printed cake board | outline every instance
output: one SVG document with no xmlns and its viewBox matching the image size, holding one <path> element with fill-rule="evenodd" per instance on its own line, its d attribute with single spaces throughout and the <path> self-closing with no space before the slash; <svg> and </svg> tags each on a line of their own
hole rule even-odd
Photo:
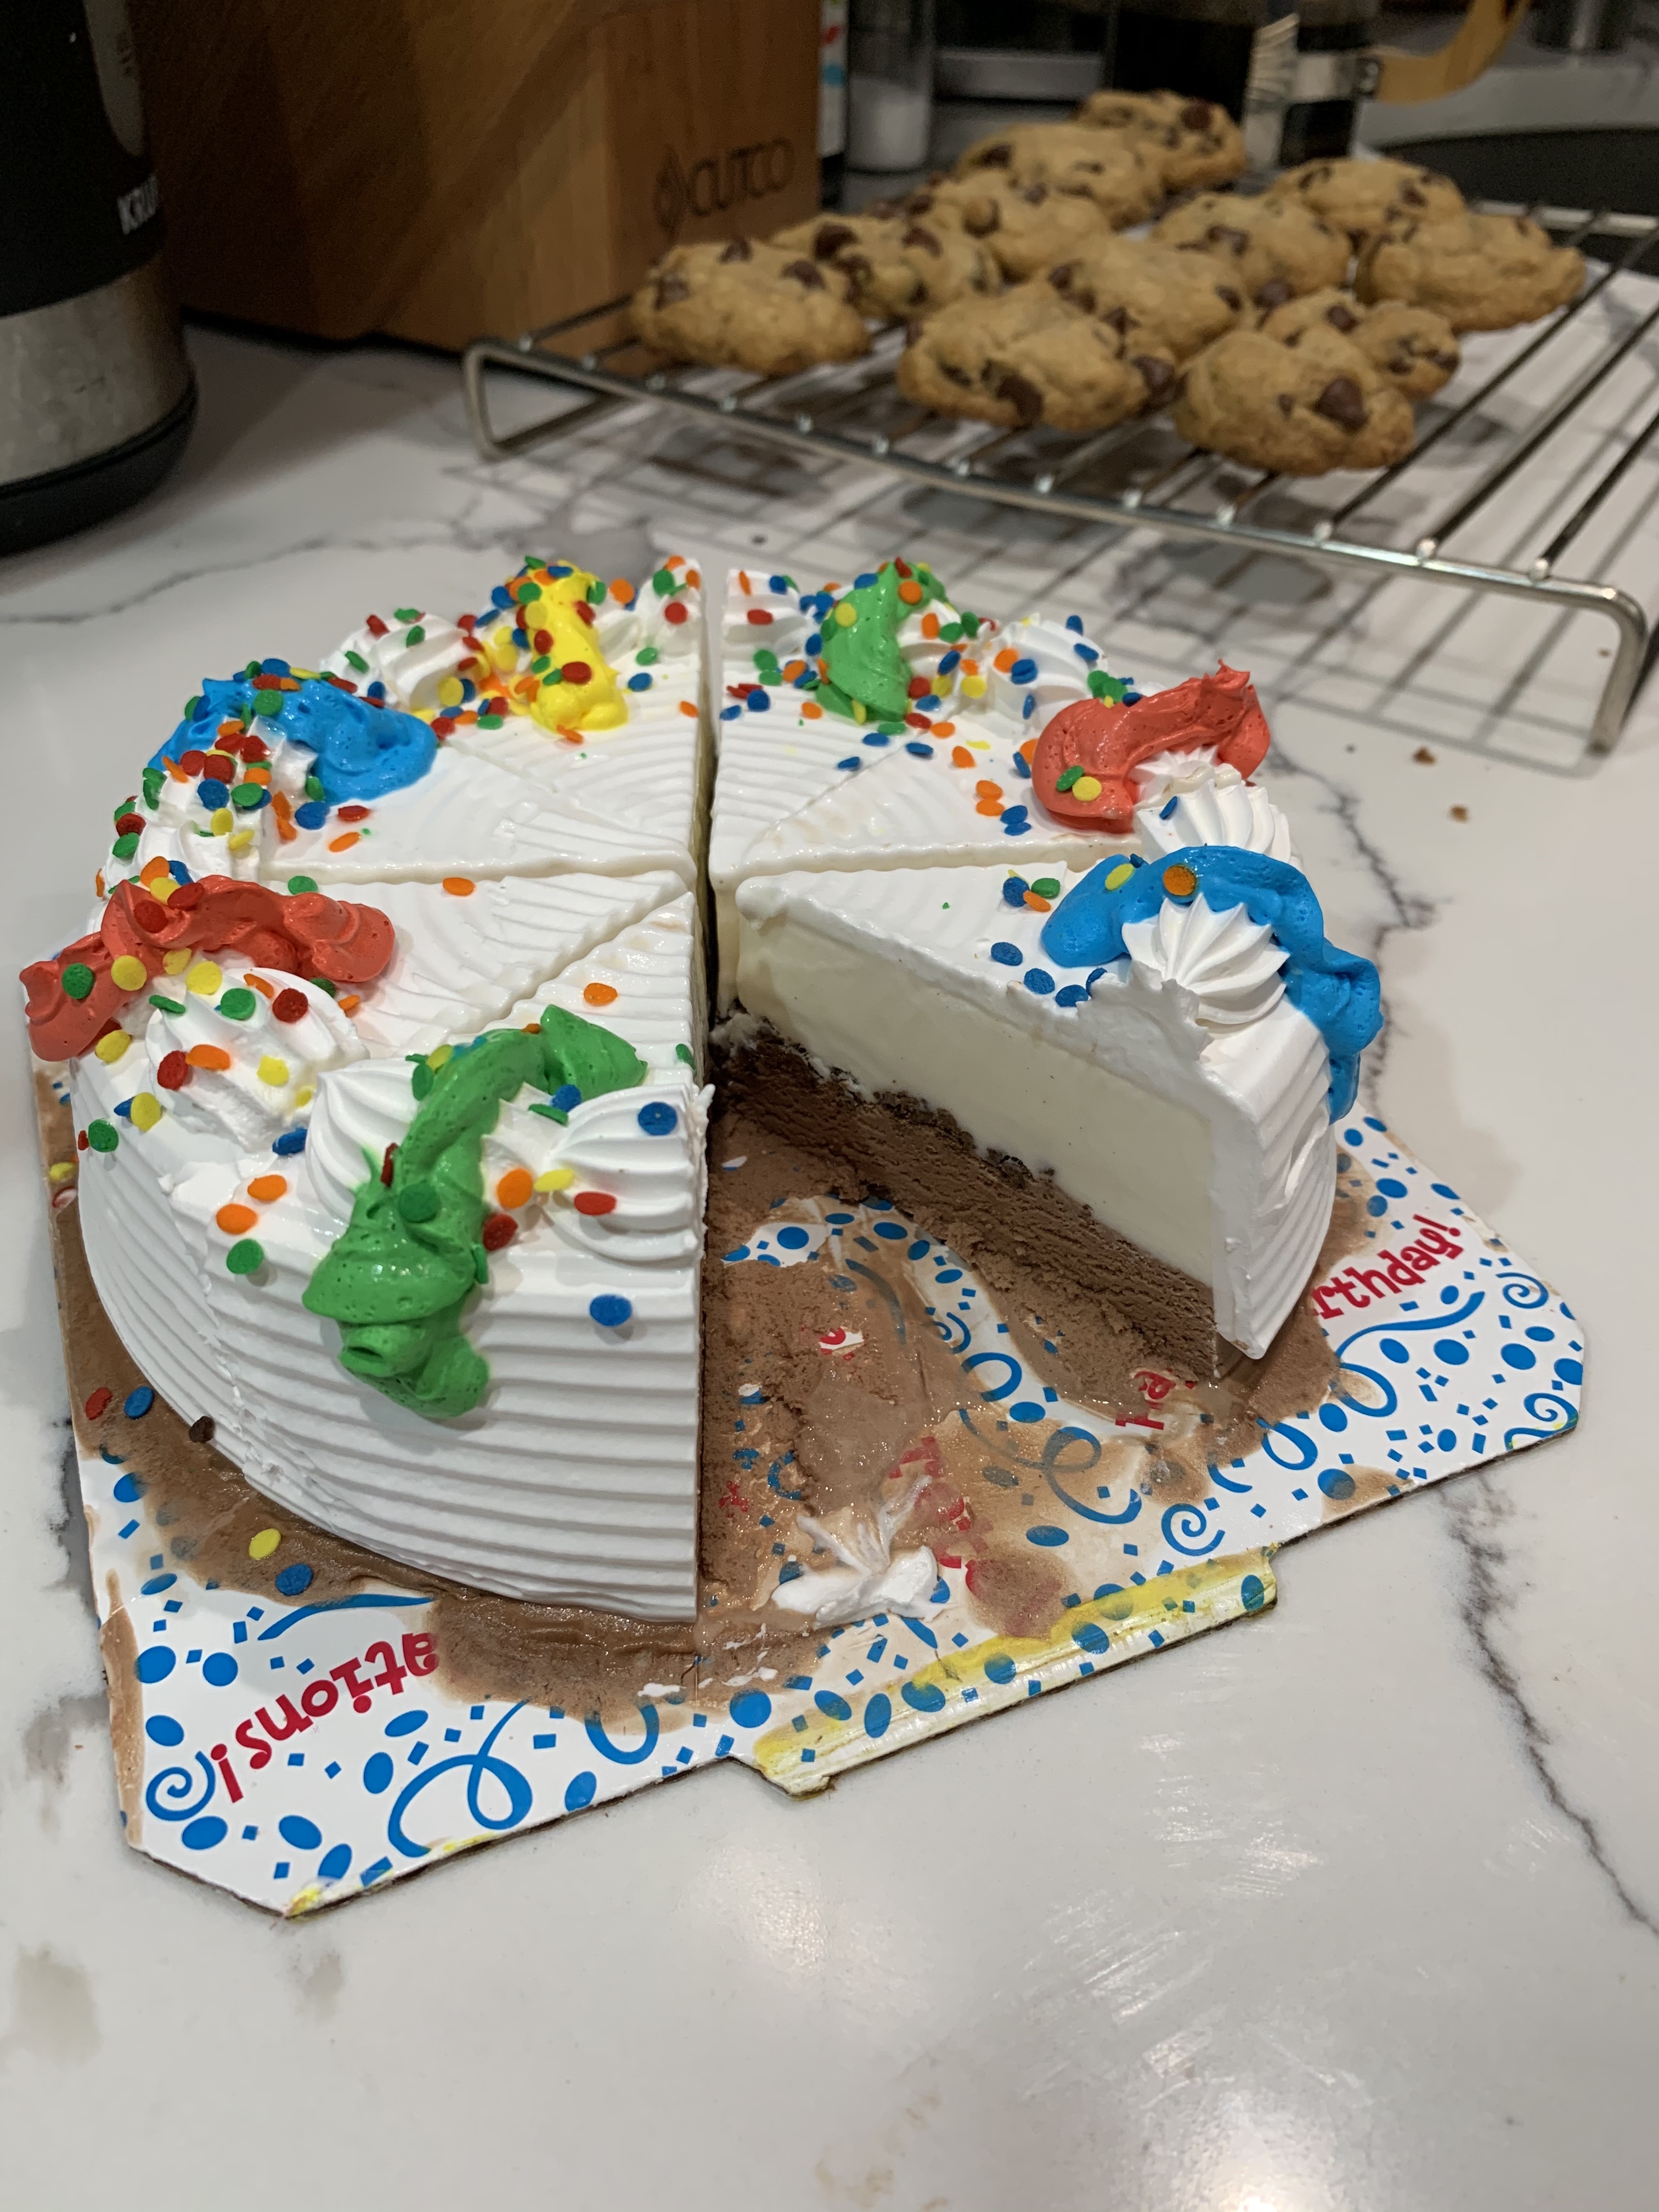
<svg viewBox="0 0 1659 2212">
<path fill-rule="evenodd" d="M 1037 1600 L 1012 1634 L 989 1623 L 947 1522 L 926 1530 L 939 1570 L 933 1590 L 820 1631 L 800 1620 L 797 1671 L 647 1683 L 624 1714 L 472 1693 L 452 1685 L 434 1598 L 390 1563 L 347 1589 L 313 1572 L 306 1525 L 260 1501 L 237 1529 L 238 1571 L 197 1580 L 156 1449 L 166 1411 L 138 1387 L 83 1420 L 87 1398 L 123 1376 L 92 1373 L 85 1311 L 98 1312 L 76 1234 L 53 1237 L 126 1839 L 152 1857 L 280 1914 L 298 1915 L 378 1889 L 441 1858 L 732 1759 L 793 1794 L 808 1794 L 853 1767 L 1264 1609 L 1274 1601 L 1273 1552 L 1316 1528 L 1570 1431 L 1577 1420 L 1584 1350 L 1571 1310 L 1374 1118 L 1343 1123 L 1345 1192 L 1369 1223 L 1364 1243 L 1310 1294 L 1339 1370 L 1335 1391 L 1310 1413 L 1267 1426 L 1247 1455 L 1209 1466 L 1175 1503 L 1132 1479 L 1150 1437 L 1200 1419 L 1170 1378 L 1143 1370 L 1144 1413 L 1110 1418 L 1068 1402 L 1033 1372 L 973 1273 L 888 1205 L 798 1199 L 774 1207 L 726 1266 L 788 1267 L 828 1254 L 895 1307 L 907 1281 L 963 1372 L 965 1404 L 927 1449 L 968 1493 L 974 1484 L 1030 1549 Z M 730 1406 L 732 1469 L 785 1504 L 799 1496 L 787 1459 L 765 1468 L 763 1400 L 748 1385 Z M 758 1580 L 778 1588 L 816 1566 L 785 1557 L 777 1516 L 742 1522 Z M 58 1180 L 53 1229 L 69 1231 L 75 1190 Z M 47 1159 L 63 1147 L 61 1117 L 42 1113 Z M 886 1553 L 845 1567 L 878 1587 Z M 827 1358 L 856 1358 L 852 1339 L 820 1346 Z"/>
</svg>

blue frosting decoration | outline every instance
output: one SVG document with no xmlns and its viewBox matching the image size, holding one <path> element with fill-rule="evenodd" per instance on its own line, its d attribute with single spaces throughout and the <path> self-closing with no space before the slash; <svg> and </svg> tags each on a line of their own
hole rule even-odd
<svg viewBox="0 0 1659 2212">
<path fill-rule="evenodd" d="M 330 804 L 371 800 L 414 783 L 430 769 L 438 742 L 427 723 L 392 708 L 378 706 L 324 680 L 306 678 L 297 690 L 264 694 L 283 702 L 273 720 L 286 738 L 313 750 L 313 771 Z M 180 723 L 149 765 L 155 768 L 193 749 L 211 751 L 218 723 L 228 718 L 252 718 L 255 696 L 264 690 L 258 678 L 243 674 L 227 679 L 206 679 L 191 715 Z"/>
<path fill-rule="evenodd" d="M 1123 925 L 1152 918 L 1168 899 L 1184 905 L 1200 892 L 1216 913 L 1243 905 L 1253 921 L 1268 928 L 1288 957 L 1284 972 L 1286 996 L 1320 1030 L 1330 1057 L 1329 1111 L 1332 1120 L 1350 1111 L 1357 1091 L 1359 1056 L 1382 1026 L 1379 979 L 1370 960 L 1334 947 L 1324 936 L 1322 911 L 1305 877 L 1292 866 L 1242 848 L 1210 845 L 1184 848 L 1152 865 L 1127 866 L 1121 857 L 1101 861 L 1054 909 L 1042 932 L 1042 951 L 1059 967 L 1095 967 L 1126 956 Z M 1187 871 L 1195 885 L 1191 890 L 1171 890 L 1167 880 L 1176 869 Z"/>
</svg>

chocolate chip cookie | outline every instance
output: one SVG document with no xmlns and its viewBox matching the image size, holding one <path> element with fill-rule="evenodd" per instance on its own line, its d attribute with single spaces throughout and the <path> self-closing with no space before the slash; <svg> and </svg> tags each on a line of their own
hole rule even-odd
<svg viewBox="0 0 1659 2212">
<path fill-rule="evenodd" d="M 1393 463 L 1411 451 L 1414 433 L 1411 405 L 1355 344 L 1327 325 L 1317 324 L 1301 333 L 1295 346 L 1282 344 L 1261 331 L 1234 331 L 1219 339 L 1187 367 L 1174 411 L 1175 427 L 1193 443 L 1255 468 L 1310 477 L 1334 469 L 1368 469 Z"/>
<path fill-rule="evenodd" d="M 994 173 L 1018 186 L 1045 185 L 1051 191 L 1092 200 L 1113 228 L 1123 228 L 1146 219 L 1164 198 L 1161 169 L 1129 135 L 1105 133 L 1072 124 L 1036 124 L 1013 126 L 975 143 L 957 161 L 955 174 L 960 179 L 975 179 L 983 173 Z"/>
<path fill-rule="evenodd" d="M 823 215 L 777 234 L 771 243 L 795 257 L 802 254 L 817 263 L 831 264 L 850 281 L 854 301 L 865 314 L 885 319 L 916 319 L 969 293 L 993 293 L 1001 289 L 1001 271 L 986 246 L 955 224 L 929 224 L 917 217 L 873 216 L 867 210 L 856 216 Z"/>
<path fill-rule="evenodd" d="M 852 300 L 849 279 L 838 270 L 775 246 L 741 239 L 675 247 L 657 264 L 634 296 L 630 311 L 635 333 L 648 346 L 677 360 L 748 369 L 766 376 L 788 375 L 815 363 L 850 360 L 869 350 L 869 328 Z"/>
<path fill-rule="evenodd" d="M 1367 301 L 1397 301 L 1428 307 L 1441 314 L 1455 331 L 1504 329 L 1538 319 L 1576 297 L 1583 283 L 1584 260 L 1576 250 L 1556 246 L 1540 226 L 1523 217 L 1467 212 L 1446 220 L 1402 226 L 1375 240 L 1361 258 L 1356 281 L 1358 295 Z"/>
<path fill-rule="evenodd" d="M 1300 204 L 1347 236 L 1357 252 L 1382 231 L 1410 221 L 1435 222 L 1461 214 L 1465 203 L 1453 181 L 1431 170 L 1390 159 L 1309 161 L 1282 173 L 1269 187 L 1267 196 Z"/>
<path fill-rule="evenodd" d="M 1292 200 L 1205 192 L 1174 209 L 1156 225 L 1152 235 L 1156 241 L 1182 250 L 1206 253 L 1235 272 L 1232 279 L 1258 307 L 1273 307 L 1292 297 L 1341 283 L 1346 273 L 1351 251 L 1346 235 Z"/>
<path fill-rule="evenodd" d="M 1330 327 L 1349 339 L 1409 399 L 1426 398 L 1443 387 L 1460 366 L 1461 352 L 1449 324 L 1431 310 L 1395 301 L 1368 307 L 1349 293 L 1328 289 L 1273 309 L 1258 325 L 1264 334 L 1293 346 L 1305 331 L 1316 326 Z"/>
<path fill-rule="evenodd" d="M 1176 366 L 1167 356 L 1135 345 L 1110 326 L 1065 302 L 1046 282 L 1017 286 L 994 301 L 963 300 L 943 309 L 918 327 L 897 366 L 897 384 L 909 398 L 939 411 L 1012 428 L 1043 422 L 1061 430 L 1088 431 L 1109 428 L 1167 394 L 1175 386 Z"/>
<path fill-rule="evenodd" d="M 910 196 L 906 206 L 924 222 L 953 223 L 988 246 L 1006 276 L 1017 282 L 1036 276 L 1062 260 L 1073 258 L 1111 237 L 1110 225 L 1092 198 L 1053 190 L 1044 184 L 1015 185 L 986 170 L 969 179 L 949 179 L 925 187 Z"/>
<path fill-rule="evenodd" d="M 1246 305 L 1242 290 L 1205 255 L 1189 253 L 1144 239 L 1113 237 L 1048 271 L 1048 281 L 1064 298 L 1115 325 L 1126 337 L 1152 343 L 1180 361 L 1187 359 L 1236 325 Z"/>
<path fill-rule="evenodd" d="M 1102 90 L 1091 94 L 1077 111 L 1077 124 L 1123 133 L 1135 139 L 1144 154 L 1158 166 L 1166 192 L 1183 191 L 1225 184 L 1244 173 L 1248 160 L 1240 131 L 1224 108 L 1203 100 L 1187 98 L 1171 92 L 1133 93 Z"/>
</svg>

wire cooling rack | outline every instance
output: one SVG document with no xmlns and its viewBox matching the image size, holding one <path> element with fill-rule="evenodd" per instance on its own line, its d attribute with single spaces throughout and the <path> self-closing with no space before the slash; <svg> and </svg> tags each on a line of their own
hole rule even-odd
<svg viewBox="0 0 1659 2212">
<path fill-rule="evenodd" d="M 861 359 L 769 380 L 736 371 L 667 365 L 629 334 L 621 299 L 508 340 L 477 338 L 464 355 L 465 393 L 473 437 L 485 458 L 501 459 L 641 402 L 793 450 L 878 466 L 902 478 L 1001 504 L 1362 571 L 1540 602 L 1610 620 L 1617 640 L 1588 732 L 1592 753 L 1609 752 L 1659 647 L 1644 605 L 1619 584 L 1560 574 L 1560 564 L 1652 444 L 1659 420 L 1659 364 L 1641 348 L 1659 321 L 1659 286 L 1620 284 L 1659 268 L 1659 218 L 1604 210 L 1486 204 L 1486 212 L 1528 215 L 1559 241 L 1596 254 L 1580 297 L 1494 356 L 1470 358 L 1442 404 L 1422 408 L 1413 453 L 1385 470 L 1304 481 L 1243 468 L 1181 441 L 1164 418 L 1140 416 L 1093 436 L 994 428 L 944 416 L 905 400 L 893 378 L 903 332 L 884 331 Z M 585 398 L 509 433 L 492 427 L 486 380 L 491 368 L 538 377 Z M 1503 514 L 1504 544 L 1489 558 L 1448 555 L 1447 542 Z M 1559 495 L 1530 501 L 1518 535 L 1510 489 L 1537 479 Z M 1278 505 L 1291 508 L 1294 527 L 1261 519 Z"/>
</svg>

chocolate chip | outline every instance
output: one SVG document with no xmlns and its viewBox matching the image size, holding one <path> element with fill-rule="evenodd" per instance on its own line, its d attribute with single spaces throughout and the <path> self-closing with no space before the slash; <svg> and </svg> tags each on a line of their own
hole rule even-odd
<svg viewBox="0 0 1659 2212">
<path fill-rule="evenodd" d="M 1118 305 L 1104 312 L 1100 318 L 1101 321 L 1113 328 L 1121 335 L 1126 335 L 1133 319 L 1126 308 Z"/>
<path fill-rule="evenodd" d="M 1209 226 L 1205 238 L 1208 244 L 1224 247 L 1237 257 L 1243 256 L 1249 243 L 1248 234 L 1237 228 L 1218 224 Z"/>
<path fill-rule="evenodd" d="M 824 278 L 818 269 L 812 262 L 801 258 L 787 264 L 781 273 L 797 281 L 806 289 L 827 289 Z"/>
<path fill-rule="evenodd" d="M 1281 414 L 1288 417 L 1292 413 L 1294 403 L 1291 395 L 1284 393 L 1276 395 L 1276 403 Z"/>
<path fill-rule="evenodd" d="M 216 1432 L 216 1423 L 213 1417 L 204 1414 L 191 1424 L 187 1432 L 191 1441 L 199 1443 L 208 1443 L 213 1441 Z"/>
<path fill-rule="evenodd" d="M 1426 206 L 1427 203 L 1425 197 L 1415 185 L 1407 185 L 1401 189 L 1399 197 L 1406 205 L 1419 209 Z"/>
<path fill-rule="evenodd" d="M 1461 365 L 1458 353 L 1437 350 L 1426 356 L 1433 364 L 1449 373 L 1453 372 Z"/>
<path fill-rule="evenodd" d="M 1155 403 L 1161 401 L 1168 393 L 1175 380 L 1175 373 L 1171 365 L 1157 356 L 1139 355 L 1131 357 L 1129 364 L 1139 375 L 1146 386 L 1151 399 Z"/>
<path fill-rule="evenodd" d="M 946 379 L 963 388 L 971 388 L 972 380 L 968 374 L 952 363 L 941 362 L 938 364 L 941 372 Z"/>
<path fill-rule="evenodd" d="M 1210 127 L 1211 112 L 1209 102 L 1194 99 L 1186 103 L 1182 111 L 1182 121 L 1188 130 L 1195 131 L 1206 131 Z"/>
<path fill-rule="evenodd" d="M 1386 363 L 1388 373 L 1396 376 L 1402 376 L 1409 374 L 1413 366 L 1413 356 L 1407 351 L 1397 354 Z"/>
<path fill-rule="evenodd" d="M 1256 304 L 1264 309 L 1271 310 L 1285 304 L 1293 296 L 1291 286 L 1283 278 L 1275 278 L 1261 287 L 1255 295 Z"/>
<path fill-rule="evenodd" d="M 912 223 L 902 235 L 901 243 L 903 246 L 921 248 L 938 257 L 942 254 L 942 245 L 934 232 L 918 223 Z"/>
<path fill-rule="evenodd" d="M 1049 195 L 1049 188 L 1040 181 L 1020 188 L 1017 195 L 1031 205 L 1036 206 L 1042 204 Z"/>
<path fill-rule="evenodd" d="M 1051 287 L 1064 296 L 1069 296 L 1073 290 L 1075 272 L 1073 264 L 1061 264 L 1048 271 L 1048 281 Z"/>
<path fill-rule="evenodd" d="M 1185 398 L 1188 389 L 1188 378 L 1184 372 L 1176 377 L 1171 395 L 1172 401 L 1178 402 Z"/>
<path fill-rule="evenodd" d="M 1231 287 L 1218 285 L 1215 289 L 1218 296 L 1235 313 L 1241 311 L 1243 305 L 1243 296 Z"/>
<path fill-rule="evenodd" d="M 909 196 L 903 204 L 904 210 L 912 215 L 921 215 L 930 210 L 935 205 L 935 195 L 925 190 L 919 189 Z M 871 204 L 867 211 L 875 214 L 878 204 L 885 212 L 891 203 Z"/>
<path fill-rule="evenodd" d="M 873 276 L 872 264 L 866 254 L 848 254 L 836 264 L 841 273 L 856 284 L 867 281 Z"/>
<path fill-rule="evenodd" d="M 1339 375 L 1329 382 L 1314 404 L 1314 410 L 1345 429 L 1357 432 L 1367 422 L 1367 412 L 1360 387 L 1352 378 Z"/>
<path fill-rule="evenodd" d="M 1358 319 L 1345 304 L 1337 301 L 1326 311 L 1325 319 L 1340 331 L 1345 332 L 1358 328 Z"/>
<path fill-rule="evenodd" d="M 721 263 L 744 263 L 752 258 L 752 246 L 746 238 L 736 238 L 728 242 L 719 257 Z"/>
<path fill-rule="evenodd" d="M 659 310 L 690 297 L 692 288 L 684 276 L 677 270 L 663 273 L 657 281 L 654 306 Z"/>
<path fill-rule="evenodd" d="M 1003 370 L 993 388 L 995 397 L 1006 401 L 1014 407 L 1022 426 L 1030 426 L 1039 420 L 1042 408 L 1042 395 L 1037 387 L 1028 380 L 1012 370 Z"/>
<path fill-rule="evenodd" d="M 981 149 L 975 157 L 975 166 L 984 167 L 1009 167 L 1012 164 L 1012 149 L 1010 142 L 1004 141 L 995 143 Z"/>
<path fill-rule="evenodd" d="M 856 242 L 857 233 L 846 223 L 825 222 L 819 226 L 813 240 L 813 256 L 819 261 L 830 260 L 845 247 Z"/>
</svg>

